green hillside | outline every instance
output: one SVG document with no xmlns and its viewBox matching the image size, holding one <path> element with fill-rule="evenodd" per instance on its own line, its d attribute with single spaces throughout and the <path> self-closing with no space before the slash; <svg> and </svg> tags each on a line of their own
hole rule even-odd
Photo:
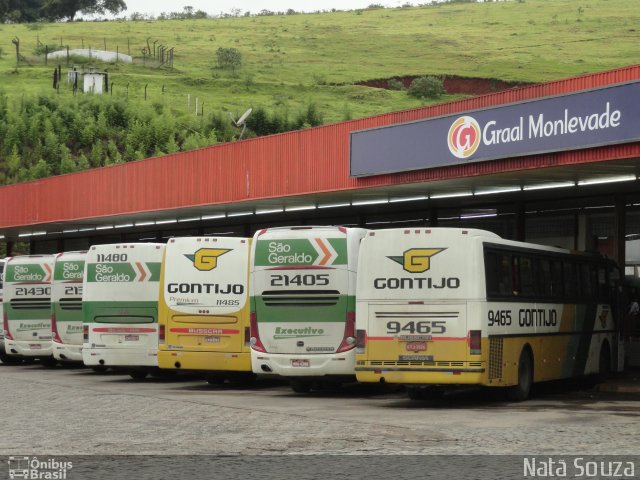
<svg viewBox="0 0 640 480">
<path fill-rule="evenodd" d="M 160 99 L 163 84 L 166 96 L 176 99 L 190 93 L 205 102 L 205 109 L 243 110 L 250 105 L 277 107 L 287 103 L 292 107 L 314 100 L 330 121 L 341 119 L 347 107 L 355 117 L 416 106 L 416 101 L 408 99 L 404 94 L 350 86 L 357 81 L 403 75 L 446 74 L 537 82 L 622 66 L 640 61 L 640 9 L 636 0 L 528 0 L 508 2 L 463 4 L 456 3 L 421 7 L 316 14 L 188 20 L 65 23 L 32 25 L 3 25 L 0 29 L 0 44 L 4 53 L 0 65 L 0 82 L 7 91 L 41 93 L 51 90 L 51 69 L 44 66 L 41 57 L 34 56 L 38 43 L 104 49 L 128 52 L 137 57 L 135 66 L 110 67 L 116 93 L 122 93 L 128 82 L 130 95 L 143 96 L 144 85 L 148 83 L 148 99 Z M 139 57 L 148 40 L 174 48 L 174 70 L 145 67 Z M 215 70 L 215 50 L 220 47 L 235 47 L 243 54 L 243 64 L 234 78 L 231 72 Z M 21 67 L 15 75 L 14 36 L 20 38 L 22 51 L 32 67 Z"/>
<path fill-rule="evenodd" d="M 197 131 L 207 122 L 219 131 L 215 136 L 204 130 L 200 141 L 188 143 L 187 148 L 227 139 L 218 124 L 231 113 L 237 117 L 250 106 L 288 119 L 303 118 L 310 110 L 325 123 L 414 107 L 424 103 L 401 91 L 358 86 L 357 82 L 403 76 L 454 75 L 524 82 L 539 82 L 640 63 L 640 11 L 637 0 L 523 0 L 502 2 L 437 4 L 428 6 L 327 13 L 184 20 L 88 22 L 40 24 L 4 24 L 0 26 L 0 90 L 10 108 L 24 110 L 25 99 L 42 96 L 67 102 L 81 102 L 82 93 L 75 97 L 66 81 L 67 60 L 44 63 L 44 46 L 110 50 L 135 56 L 132 65 L 90 63 L 100 70 L 107 69 L 114 88 L 110 98 L 96 101 L 121 101 L 136 105 L 135 109 L 172 116 L 189 132 Z M 215 51 L 219 48 L 235 48 L 242 54 L 242 63 L 236 71 L 217 68 Z M 149 44 L 152 50 L 156 47 L 174 48 L 173 67 L 161 66 L 157 60 L 141 53 Z M 165 146 L 156 145 L 122 157 L 120 161 L 171 151 Z M 63 82 L 58 94 L 52 87 L 53 67 L 62 63 Z M 79 152 L 77 143 L 65 141 L 72 156 Z M 13 39 L 19 39 L 22 58 L 18 63 Z M 4 145 L 0 150 L 0 165 L 11 153 Z M 174 149 L 187 149 L 176 135 Z M 205 118 L 195 116 L 195 98 Z M 61 173 L 54 160 L 48 174 Z M 4 182 L 24 180 L 6 173 Z M 16 153 L 24 159 L 28 152 L 17 146 Z M 71 62 L 78 65 L 89 61 L 74 57 Z M 217 123 L 207 119 L 217 114 Z"/>
</svg>

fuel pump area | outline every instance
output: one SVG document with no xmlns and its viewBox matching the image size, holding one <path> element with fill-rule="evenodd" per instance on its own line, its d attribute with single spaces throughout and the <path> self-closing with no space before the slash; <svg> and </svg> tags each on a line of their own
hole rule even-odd
<svg viewBox="0 0 640 480">
<path fill-rule="evenodd" d="M 172 236 L 219 235 L 250 236 L 260 228 L 293 225 L 337 225 L 375 229 L 397 227 L 458 227 L 486 229 L 504 238 L 581 250 L 598 251 L 616 260 L 629 276 L 628 301 L 640 294 L 639 259 L 634 258 L 640 226 L 640 64 L 624 68 L 507 90 L 462 100 L 265 137 L 251 139 L 19 184 L 0 187 L 0 242 L 4 242 L 7 253 L 52 253 L 87 249 L 90 245 L 136 241 L 165 242 Z M 640 368 L 640 324 L 628 314 L 620 332 L 626 339 L 628 366 Z M 635 386 L 632 375 L 621 380 Z"/>
</svg>

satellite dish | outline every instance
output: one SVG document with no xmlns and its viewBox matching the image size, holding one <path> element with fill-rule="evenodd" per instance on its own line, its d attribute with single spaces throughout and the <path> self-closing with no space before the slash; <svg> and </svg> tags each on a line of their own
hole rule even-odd
<svg viewBox="0 0 640 480">
<path fill-rule="evenodd" d="M 241 140 L 243 135 L 246 128 L 246 122 L 248 118 L 252 112 L 252 108 L 250 108 L 245 111 L 241 117 L 237 120 L 234 119 L 230 112 L 229 113 L 229 114 L 234 125 L 238 128 L 242 126 L 242 130 L 239 136 L 238 140 Z"/>
<path fill-rule="evenodd" d="M 236 123 L 237 126 L 244 125 L 245 123 L 252 111 L 252 108 L 249 108 L 249 109 L 245 111 L 245 113 L 240 117 Z"/>
</svg>

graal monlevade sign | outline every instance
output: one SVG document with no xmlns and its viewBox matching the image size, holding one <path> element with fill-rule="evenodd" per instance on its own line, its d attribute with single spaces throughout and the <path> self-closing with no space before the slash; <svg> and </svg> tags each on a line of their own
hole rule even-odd
<svg viewBox="0 0 640 480">
<path fill-rule="evenodd" d="M 351 132 L 350 176 L 365 176 L 429 168 L 550 152 L 629 142 L 640 140 L 640 81 L 560 96 L 552 97 L 447 116 L 359 131 Z"/>
</svg>

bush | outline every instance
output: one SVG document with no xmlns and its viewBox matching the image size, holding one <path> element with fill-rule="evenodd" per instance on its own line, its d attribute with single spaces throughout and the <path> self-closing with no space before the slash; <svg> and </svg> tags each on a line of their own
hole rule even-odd
<svg viewBox="0 0 640 480">
<path fill-rule="evenodd" d="M 433 99 L 439 97 L 445 93 L 444 85 L 442 80 L 436 77 L 430 76 L 425 76 L 423 77 L 419 77 L 413 80 L 407 92 L 408 95 L 421 99 Z"/>
<path fill-rule="evenodd" d="M 219 67 L 225 69 L 230 69 L 234 72 L 241 65 L 242 61 L 242 56 L 239 50 L 235 48 L 225 48 L 219 47 L 216 52 L 216 56 L 217 62 Z"/>
<path fill-rule="evenodd" d="M 405 89 L 404 85 L 401 80 L 393 79 L 393 78 L 388 81 L 388 85 L 389 89 L 394 90 L 401 91 Z"/>
</svg>

